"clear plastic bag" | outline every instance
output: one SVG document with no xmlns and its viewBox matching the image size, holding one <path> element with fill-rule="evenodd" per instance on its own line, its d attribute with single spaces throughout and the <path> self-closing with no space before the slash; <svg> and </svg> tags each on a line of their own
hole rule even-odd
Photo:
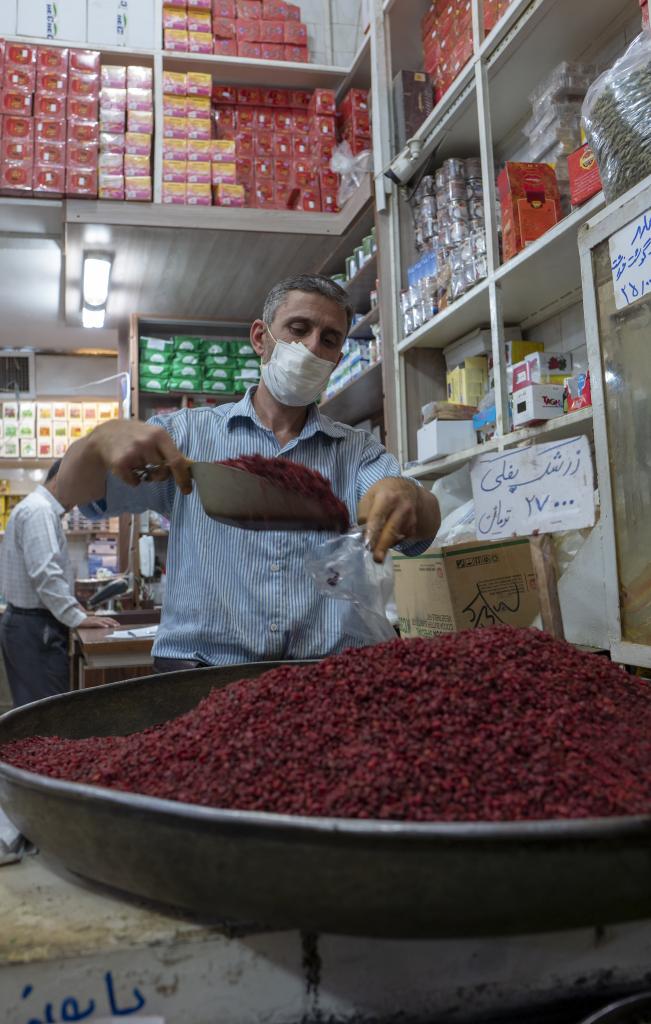
<svg viewBox="0 0 651 1024">
<path fill-rule="evenodd" d="M 376 563 L 366 543 L 363 528 L 356 526 L 346 534 L 327 541 L 305 555 L 304 563 L 308 574 L 314 581 L 318 591 L 328 597 L 346 602 L 347 606 L 343 627 L 346 634 L 368 646 L 397 638 L 396 634 L 387 617 L 387 606 L 393 602 L 393 569 L 391 557 L 387 557 L 382 565 Z"/>
<path fill-rule="evenodd" d="M 636 38 L 622 57 L 593 83 L 586 95 L 582 110 L 583 120 L 588 140 L 595 155 L 607 200 L 612 201 L 642 180 L 651 173 L 651 32 L 645 31 Z"/>
<path fill-rule="evenodd" d="M 330 162 L 331 170 L 341 176 L 338 197 L 339 206 L 343 207 L 352 194 L 359 188 L 366 174 L 372 171 L 372 154 L 370 150 L 365 150 L 355 157 L 348 142 L 344 141 L 336 147 Z"/>
</svg>

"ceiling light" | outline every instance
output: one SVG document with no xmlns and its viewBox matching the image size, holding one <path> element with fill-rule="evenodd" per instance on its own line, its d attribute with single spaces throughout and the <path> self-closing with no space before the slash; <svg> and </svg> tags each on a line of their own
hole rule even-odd
<svg viewBox="0 0 651 1024">
<path fill-rule="evenodd" d="M 105 321 L 106 311 L 105 307 L 97 309 L 92 309 L 85 305 L 82 310 L 82 324 L 84 328 L 103 328 Z"/>
<path fill-rule="evenodd" d="M 105 306 L 107 302 L 112 261 L 112 257 L 105 253 L 86 253 L 84 257 L 83 278 L 83 304 L 89 307 L 94 308 Z"/>
</svg>

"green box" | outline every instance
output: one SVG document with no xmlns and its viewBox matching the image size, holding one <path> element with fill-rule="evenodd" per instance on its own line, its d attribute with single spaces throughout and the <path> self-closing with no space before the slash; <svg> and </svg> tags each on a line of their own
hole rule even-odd
<svg viewBox="0 0 651 1024">
<path fill-rule="evenodd" d="M 145 377 L 169 377 L 170 373 L 170 368 L 168 363 L 140 363 L 139 373 L 141 381 Z"/>
<path fill-rule="evenodd" d="M 235 390 L 232 380 L 203 379 L 202 390 L 205 393 L 215 393 L 232 394 Z"/>
<path fill-rule="evenodd" d="M 256 354 L 249 341 L 235 339 L 232 344 L 233 346 L 232 351 L 233 355 L 240 357 L 253 358 Z"/>
<path fill-rule="evenodd" d="M 180 335 L 173 337 L 174 349 L 175 353 L 183 352 L 200 353 L 203 348 L 203 338 L 198 336 Z"/>
<path fill-rule="evenodd" d="M 169 389 L 169 379 L 166 377 L 142 377 L 140 383 L 140 390 L 150 392 L 166 393 Z"/>
<path fill-rule="evenodd" d="M 171 365 L 173 354 L 172 350 L 161 351 L 148 349 L 140 349 L 140 364 L 150 365 L 157 364 L 168 366 Z"/>
<path fill-rule="evenodd" d="M 139 346 L 141 351 L 157 352 L 171 354 L 174 348 L 174 342 L 170 339 L 156 338 L 142 336 L 139 340 Z"/>
<path fill-rule="evenodd" d="M 170 376 L 180 379 L 188 379 L 197 381 L 201 379 L 204 372 L 202 366 L 184 365 L 179 365 L 175 362 L 172 367 Z"/>
<path fill-rule="evenodd" d="M 173 362 L 173 366 L 198 366 L 202 363 L 203 359 L 202 353 L 186 351 L 174 352 Z"/>
<path fill-rule="evenodd" d="M 239 360 L 228 355 L 210 355 L 205 357 L 204 362 L 206 369 L 214 367 L 220 367 L 232 370 L 237 369 L 239 365 Z"/>
<path fill-rule="evenodd" d="M 247 392 L 250 382 L 240 381 L 235 381 L 232 389 L 234 394 L 243 394 Z"/>
<path fill-rule="evenodd" d="M 238 369 L 251 369 L 251 368 L 260 370 L 261 363 L 260 358 L 256 356 L 255 358 L 239 357 L 237 358 L 236 363 Z"/>
<path fill-rule="evenodd" d="M 200 385 L 201 381 L 185 377 L 171 377 L 169 381 L 169 389 L 173 391 L 185 391 L 192 392 L 201 391 Z"/>
<path fill-rule="evenodd" d="M 205 357 L 210 356 L 219 356 L 217 355 L 227 356 L 231 356 L 231 342 L 220 339 L 203 339 L 202 350 Z"/>
<path fill-rule="evenodd" d="M 222 367 L 212 367 L 210 368 L 206 368 L 203 375 L 203 380 L 225 380 L 232 383 L 233 377 L 233 370 Z"/>
</svg>

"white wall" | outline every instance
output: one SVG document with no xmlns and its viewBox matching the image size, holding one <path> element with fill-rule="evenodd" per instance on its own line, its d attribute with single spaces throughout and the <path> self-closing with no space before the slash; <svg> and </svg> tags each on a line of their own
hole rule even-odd
<svg viewBox="0 0 651 1024">
<path fill-rule="evenodd" d="M 118 382 L 113 381 L 100 385 L 94 385 L 86 391 L 74 392 L 72 389 L 118 373 L 117 357 L 105 356 L 98 357 L 82 356 L 36 355 L 36 391 L 38 397 L 54 396 L 83 399 L 85 393 L 87 397 L 106 397 L 112 400 L 119 400 Z"/>
<path fill-rule="evenodd" d="M 330 7 L 333 27 L 333 48 L 332 63 L 338 66 L 350 66 L 363 38 L 362 13 L 361 0 L 298 0 L 302 15 L 302 20 L 307 24 L 311 63 L 330 63 L 327 48 L 326 26 L 328 3 Z"/>
</svg>

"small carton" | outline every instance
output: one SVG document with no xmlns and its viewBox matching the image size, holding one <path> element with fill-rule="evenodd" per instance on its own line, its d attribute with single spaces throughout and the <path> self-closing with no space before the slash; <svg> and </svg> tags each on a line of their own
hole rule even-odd
<svg viewBox="0 0 651 1024">
<path fill-rule="evenodd" d="M 94 402 L 84 402 L 82 406 L 82 416 L 84 425 L 92 424 L 93 426 L 97 425 L 98 419 L 98 403 Z"/>
<path fill-rule="evenodd" d="M 53 450 L 53 443 L 51 439 L 38 439 L 37 444 L 37 458 L 52 458 Z"/>
<path fill-rule="evenodd" d="M 563 415 L 564 389 L 563 384 L 531 384 L 513 393 L 513 429 L 537 424 Z"/>
<path fill-rule="evenodd" d="M 448 546 L 432 546 L 425 554 L 413 558 L 393 554 L 396 602 L 402 636 L 428 638 L 463 630 L 504 624 L 526 628 L 532 623 L 540 609 L 528 538 L 496 543 L 464 543 Z"/>
<path fill-rule="evenodd" d="M 176 72 L 165 70 L 163 72 L 163 88 L 164 98 L 171 95 L 178 96 L 187 96 L 187 74 L 182 72 Z"/>
<path fill-rule="evenodd" d="M 66 407 L 67 417 L 70 422 L 81 422 L 83 413 L 81 402 L 69 402 Z M 61 414 L 57 411 L 57 407 L 55 407 L 53 413 L 55 417 Z"/>
<path fill-rule="evenodd" d="M 184 160 L 180 161 L 174 160 L 163 160 L 162 165 L 162 180 L 164 184 L 170 183 L 185 184 L 187 181 L 187 162 Z M 182 193 L 185 197 L 185 188 Z"/>
<path fill-rule="evenodd" d="M 572 357 L 570 353 L 534 352 L 525 356 L 524 360 L 512 366 L 512 389 L 514 393 L 531 384 L 563 384 L 572 367 Z"/>
<path fill-rule="evenodd" d="M 52 424 L 52 435 L 55 441 L 58 440 L 63 440 L 67 441 L 68 435 L 68 421 L 65 419 L 53 419 Z"/>
<path fill-rule="evenodd" d="M 187 162 L 210 162 L 213 158 L 213 148 L 214 142 L 210 140 L 188 140 L 187 147 Z"/>
<path fill-rule="evenodd" d="M 17 438 L 7 438 L 6 435 L 2 445 L 3 456 L 7 458 L 19 458 L 19 442 Z"/>
<path fill-rule="evenodd" d="M 191 205 L 212 206 L 212 198 L 210 181 L 206 183 L 188 183 L 186 187 L 186 199 L 187 205 Z"/>
<path fill-rule="evenodd" d="M 434 420 L 417 430 L 417 458 L 421 462 L 472 447 L 476 442 L 476 435 L 472 422 L 468 420 L 452 421 Z"/>
<path fill-rule="evenodd" d="M 136 201 L 151 202 L 152 198 L 152 180 L 151 176 L 125 176 L 125 201 Z"/>
<path fill-rule="evenodd" d="M 37 404 L 37 416 L 39 424 L 43 421 L 51 421 L 53 410 L 52 402 L 43 402 L 39 401 Z"/>
<path fill-rule="evenodd" d="M 503 257 L 505 261 L 511 258 L 554 226 L 562 217 L 559 190 L 554 170 L 548 164 L 507 162 L 498 178 L 503 234 Z"/>
<path fill-rule="evenodd" d="M 567 160 L 570 186 L 570 195 L 572 206 L 579 206 L 602 190 L 602 182 L 594 153 L 587 143 L 568 156 Z"/>
<path fill-rule="evenodd" d="M 37 458 L 37 443 L 35 439 L 31 439 L 21 438 L 20 443 L 20 458 Z"/>
</svg>

